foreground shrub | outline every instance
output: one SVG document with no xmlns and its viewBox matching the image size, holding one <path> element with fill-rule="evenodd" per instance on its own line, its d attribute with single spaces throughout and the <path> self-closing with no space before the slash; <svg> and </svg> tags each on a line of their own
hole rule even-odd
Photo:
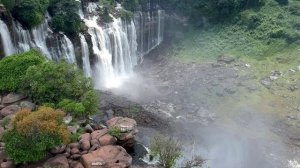
<svg viewBox="0 0 300 168">
<path fill-rule="evenodd" d="M 68 143 L 70 136 L 66 126 L 62 123 L 62 118 L 65 114 L 61 111 L 57 110 L 47 107 L 40 107 L 36 112 L 31 112 L 25 108 L 17 113 L 13 121 L 13 129 L 9 130 L 4 134 L 2 139 L 5 144 L 5 150 L 9 157 L 16 163 L 27 163 L 37 161 L 43 159 L 46 155 L 46 151 L 62 143 Z"/>
<path fill-rule="evenodd" d="M 34 65 L 38 65 L 43 63 L 45 60 L 41 53 L 35 50 L 31 50 L 31 51 L 20 54 L 18 54 L 3 58 L 0 62 L 0 92 L 11 92 L 19 90 L 23 84 L 22 85 L 23 78 L 26 73 L 26 70 L 30 67 Z"/>
<path fill-rule="evenodd" d="M 176 163 L 177 159 L 179 159 L 181 154 L 181 146 L 178 141 L 169 137 L 165 137 L 161 135 L 157 135 L 159 136 L 154 137 L 151 143 L 150 148 L 150 155 L 153 157 L 158 157 L 160 162 L 164 167 L 169 168 L 174 167 Z"/>
</svg>

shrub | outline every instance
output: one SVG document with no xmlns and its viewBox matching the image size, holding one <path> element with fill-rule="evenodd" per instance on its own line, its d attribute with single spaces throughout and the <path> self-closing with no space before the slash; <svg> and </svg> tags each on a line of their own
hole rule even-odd
<svg viewBox="0 0 300 168">
<path fill-rule="evenodd" d="M 98 107 L 99 97 L 95 91 L 94 90 L 90 90 L 86 92 L 81 99 L 81 101 L 84 107 L 85 107 L 86 113 L 90 115 L 94 114 L 98 111 Z"/>
<path fill-rule="evenodd" d="M 169 137 L 165 137 L 161 135 L 156 135 L 158 136 L 154 137 L 151 143 L 150 148 L 150 155 L 154 157 L 158 157 L 161 164 L 163 164 L 164 167 L 169 168 L 174 167 L 176 163 L 176 160 L 179 159 L 179 158 L 181 154 L 181 146 L 178 141 Z"/>
<path fill-rule="evenodd" d="M 31 50 L 31 51 L 20 54 L 18 54 L 3 58 L 0 62 L 0 70 L 1 68 L 0 75 L 0 92 L 11 92 L 19 90 L 22 87 L 23 83 L 22 83 L 24 75 L 26 74 L 26 71 L 29 67 L 42 64 L 45 60 L 41 53 L 35 50 Z"/>
<path fill-rule="evenodd" d="M 76 116 L 78 117 L 83 116 L 84 112 L 85 112 L 85 108 L 81 102 L 79 103 L 76 102 L 72 100 L 68 99 L 66 99 L 62 100 L 62 101 L 58 103 L 58 108 L 59 108 L 66 112 L 72 113 Z"/>
<path fill-rule="evenodd" d="M 62 143 L 69 143 L 69 133 L 66 126 L 62 123 L 62 118 L 65 114 L 61 111 L 46 107 L 40 107 L 37 111 L 31 112 L 27 109 L 23 109 L 17 113 L 13 121 L 13 129 L 8 131 L 4 134 L 2 139 L 5 144 L 5 150 L 9 157 L 13 159 L 15 163 L 27 163 L 37 161 L 43 159 L 46 155 L 46 151 Z"/>
<path fill-rule="evenodd" d="M 121 132 L 120 128 L 114 127 L 110 129 L 108 133 L 113 136 L 119 139 L 121 136 Z"/>
<path fill-rule="evenodd" d="M 27 71 L 24 77 L 23 82 L 24 83 L 23 92 L 32 98 L 33 101 L 39 104 L 46 103 L 54 103 L 56 104 L 65 99 L 79 100 L 85 93 L 93 88 L 92 83 L 89 79 L 85 78 L 82 72 L 76 67 L 63 61 L 58 63 L 50 61 L 45 63 L 38 65 L 30 67 Z"/>
</svg>

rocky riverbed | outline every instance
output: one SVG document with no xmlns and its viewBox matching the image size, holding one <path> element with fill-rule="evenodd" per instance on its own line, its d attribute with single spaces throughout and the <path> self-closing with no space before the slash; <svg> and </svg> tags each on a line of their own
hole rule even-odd
<svg viewBox="0 0 300 168">
<path fill-rule="evenodd" d="M 293 71 L 282 72 L 278 70 L 270 71 L 269 75 L 260 76 L 254 66 L 246 62 L 223 54 L 216 60 L 204 63 L 183 63 L 173 58 L 174 53 L 161 49 L 166 46 L 162 46 L 145 58 L 142 66 L 137 69 L 138 74 L 124 83 L 123 87 L 112 91 L 118 95 L 123 95 L 140 104 L 145 110 L 161 118 L 172 122 L 171 127 L 166 129 L 162 125 L 158 130 L 180 139 L 184 145 L 185 152 L 182 161 L 185 161 L 195 155 L 200 155 L 207 160 L 207 164 L 211 167 L 221 168 L 240 167 L 251 168 L 255 167 L 274 168 L 288 167 L 289 161 L 300 160 L 298 116 L 299 96 L 299 84 L 296 74 L 300 73 L 297 69 Z"/>
</svg>

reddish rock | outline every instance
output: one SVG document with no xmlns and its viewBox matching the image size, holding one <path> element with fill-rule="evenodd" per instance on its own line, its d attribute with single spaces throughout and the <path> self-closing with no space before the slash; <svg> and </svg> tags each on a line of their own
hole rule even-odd
<svg viewBox="0 0 300 168">
<path fill-rule="evenodd" d="M 84 168 L 82 164 L 81 163 L 77 161 L 73 161 L 70 165 L 71 168 Z"/>
<path fill-rule="evenodd" d="M 94 167 L 101 168 L 126 168 L 130 166 L 132 162 L 132 157 L 127 153 L 125 149 L 120 146 L 116 146 L 108 145 L 109 146 L 104 146 L 95 151 L 92 152 L 81 157 L 81 162 L 85 168 L 96 168 Z"/>
<path fill-rule="evenodd" d="M 2 162 L 1 164 L 1 168 L 14 168 L 15 166 L 13 162 L 11 161 L 5 161 L 7 162 Z"/>
<path fill-rule="evenodd" d="M 134 138 L 136 133 L 138 132 L 137 129 L 137 124 L 135 120 L 129 118 L 117 117 L 116 117 L 111 119 L 106 122 L 108 126 L 109 129 L 116 128 L 120 129 L 120 130 L 122 134 L 120 138 L 118 139 L 122 140 L 126 140 L 129 139 Z"/>
<path fill-rule="evenodd" d="M 100 145 L 98 144 L 96 144 L 92 146 L 89 151 L 90 152 L 94 151 L 100 147 Z"/>
<path fill-rule="evenodd" d="M 79 148 L 80 146 L 80 144 L 78 143 L 72 143 L 67 146 L 70 148 Z"/>
<path fill-rule="evenodd" d="M 85 140 L 90 141 L 91 139 L 91 134 L 89 133 L 84 133 L 86 134 L 82 134 L 79 139 L 81 140 Z"/>
<path fill-rule="evenodd" d="M 0 163 L 1 163 L 7 160 L 7 158 L 8 158 L 6 153 L 2 150 L 1 152 L 0 150 Z"/>
<path fill-rule="evenodd" d="M 82 150 L 84 150 L 88 151 L 90 149 L 91 145 L 89 140 L 81 140 L 80 142 L 80 146 Z"/>
<path fill-rule="evenodd" d="M 81 156 L 80 154 L 73 154 L 75 155 L 71 155 L 70 158 L 74 160 L 79 160 Z M 71 166 L 71 168 L 72 168 L 72 167 Z"/>
<path fill-rule="evenodd" d="M 67 159 L 66 156 L 62 155 L 58 155 L 52 158 L 48 159 L 44 165 L 44 166 L 53 167 L 65 168 L 69 168 L 69 164 Z"/>
<path fill-rule="evenodd" d="M 14 115 L 15 113 L 21 109 L 18 105 L 11 105 L 9 106 L 8 106 L 4 108 L 0 111 L 1 116 L 5 117 L 10 115 Z"/>
<path fill-rule="evenodd" d="M 110 145 L 112 145 L 116 143 L 117 141 L 118 140 L 114 137 L 108 134 L 102 136 L 98 139 L 99 141 L 101 146 Z"/>
<path fill-rule="evenodd" d="M 71 155 L 75 154 L 79 154 L 80 152 L 78 148 L 72 148 L 70 154 L 71 152 Z"/>
<path fill-rule="evenodd" d="M 97 139 L 102 136 L 108 133 L 108 129 L 106 128 L 105 128 L 101 130 L 97 130 L 91 133 L 91 139 Z"/>
<path fill-rule="evenodd" d="M 90 141 L 91 145 L 92 146 L 96 144 L 100 145 L 98 144 L 100 144 L 98 140 L 99 139 L 93 139 Z"/>
<path fill-rule="evenodd" d="M 5 104 L 11 104 L 17 102 L 26 98 L 25 96 L 17 94 L 11 93 L 3 97 L 3 99 L 2 103 Z"/>
</svg>

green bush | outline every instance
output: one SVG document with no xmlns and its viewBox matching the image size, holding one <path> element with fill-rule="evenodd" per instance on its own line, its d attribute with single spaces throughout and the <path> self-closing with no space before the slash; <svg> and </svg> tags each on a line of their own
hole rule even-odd
<svg viewBox="0 0 300 168">
<path fill-rule="evenodd" d="M 26 73 L 26 71 L 29 67 L 42 64 L 45 60 L 41 53 L 35 50 L 31 50 L 31 51 L 20 54 L 18 54 L 3 58 L 0 62 L 0 92 L 13 92 L 19 90 L 23 85 L 23 78 Z"/>
<path fill-rule="evenodd" d="M 76 102 L 72 100 L 68 99 L 66 99 L 62 100 L 62 101 L 58 103 L 58 108 L 62 109 L 65 112 L 71 113 L 75 115 L 77 117 L 83 116 L 84 112 L 85 112 L 85 108 L 81 102 L 79 103 Z"/>
<path fill-rule="evenodd" d="M 93 89 L 92 81 L 84 76 L 82 72 L 75 66 L 67 63 L 63 61 L 57 63 L 50 61 L 39 65 L 30 67 L 27 71 L 24 77 L 23 82 L 23 92 L 32 98 L 33 101 L 39 104 L 46 103 L 54 103 L 56 104 L 65 99 L 79 100 L 86 92 Z"/>
<path fill-rule="evenodd" d="M 26 163 L 38 161 L 46 157 L 46 151 L 60 144 L 62 142 L 61 141 L 58 135 L 39 134 L 27 136 L 19 134 L 16 130 L 10 130 L 3 135 L 2 139 L 5 144 L 5 150 L 9 157 L 13 159 L 13 161 L 17 164 L 21 163 L 24 164 Z"/>
<path fill-rule="evenodd" d="M 169 168 L 174 167 L 176 164 L 177 159 L 179 159 L 181 155 L 181 146 L 178 141 L 174 139 L 169 137 L 165 137 L 161 135 L 158 135 L 153 138 L 153 139 L 150 146 L 150 155 L 153 157 L 158 157 L 160 162 L 164 167 Z"/>
<path fill-rule="evenodd" d="M 96 113 L 98 110 L 99 97 L 95 91 L 94 90 L 90 90 L 86 92 L 81 99 L 81 101 L 84 107 L 85 107 L 86 113 L 87 114 L 91 115 Z"/>
<path fill-rule="evenodd" d="M 7 8 L 5 9 L 12 10 L 13 9 L 16 3 L 16 1 L 14 0 L 1 0 L 0 4 L 1 3 L 5 5 L 4 6 Z"/>
<path fill-rule="evenodd" d="M 5 144 L 5 151 L 12 160 L 17 164 L 22 163 L 26 163 L 38 161 L 42 159 L 46 156 L 48 150 L 63 143 L 68 144 L 70 135 L 67 129 L 66 125 L 63 125 L 62 118 L 65 114 L 61 111 L 46 107 L 40 107 L 37 111 L 31 112 L 27 109 L 22 109 L 21 111 L 17 112 L 13 121 L 13 128 L 4 133 L 2 139 Z"/>
<path fill-rule="evenodd" d="M 83 24 L 81 23 L 81 19 L 77 12 L 79 9 L 79 4 L 80 2 L 72 0 L 50 0 L 49 11 L 52 17 L 52 19 L 50 25 L 53 29 L 54 30 L 58 32 L 59 31 L 65 32 L 67 34 L 75 34 L 82 30 Z"/>
<path fill-rule="evenodd" d="M 40 24 L 44 20 L 44 16 L 49 4 L 49 1 L 47 0 L 20 0 L 15 2 L 17 3 L 13 4 L 15 5 L 12 9 L 12 13 L 15 18 L 19 21 L 21 22 L 21 24 L 29 28 L 31 28 Z"/>
<path fill-rule="evenodd" d="M 93 85 L 91 79 L 85 77 L 82 71 L 74 65 L 68 64 L 64 61 L 56 63 L 51 61 L 49 61 L 42 64 L 30 67 L 27 71 L 23 79 L 23 83 L 22 92 L 26 95 L 30 97 L 35 103 L 40 104 L 44 104 L 44 103 L 57 105 L 57 104 L 67 112 L 73 112 L 77 116 L 81 116 L 85 111 L 85 114 L 94 114 L 98 109 L 98 97 L 96 93 L 93 89 Z M 70 100 L 63 100 L 68 99 Z"/>
</svg>

